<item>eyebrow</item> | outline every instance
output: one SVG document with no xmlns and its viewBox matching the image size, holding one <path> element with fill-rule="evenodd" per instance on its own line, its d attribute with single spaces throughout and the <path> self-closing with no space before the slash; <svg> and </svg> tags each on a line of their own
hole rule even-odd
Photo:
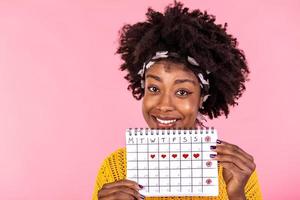
<svg viewBox="0 0 300 200">
<path fill-rule="evenodd" d="M 173 83 L 178 84 L 188 82 L 192 83 L 192 84 L 196 85 L 195 81 L 190 79 L 178 79 Z M 152 78 L 160 82 L 162 82 L 161 78 L 157 76 L 150 74 L 149 74 L 145 76 L 147 77 L 145 78 Z"/>
</svg>

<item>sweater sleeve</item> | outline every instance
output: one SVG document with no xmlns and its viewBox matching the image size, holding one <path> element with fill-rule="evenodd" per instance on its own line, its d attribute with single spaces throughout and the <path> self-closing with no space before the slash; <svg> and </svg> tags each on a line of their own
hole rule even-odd
<svg viewBox="0 0 300 200">
<path fill-rule="evenodd" d="M 246 199 L 249 200 L 262 200 L 262 194 L 261 192 L 259 183 L 258 178 L 257 171 L 255 170 L 250 177 L 245 187 L 245 191 Z"/>
<path fill-rule="evenodd" d="M 121 148 L 114 152 L 110 155 L 103 161 L 97 176 L 92 197 L 92 200 L 98 200 L 98 191 L 102 188 L 104 184 L 113 182 L 124 179 L 126 176 L 125 162 L 126 163 L 125 157 L 126 157 L 124 153 L 125 152 L 125 148 Z"/>
</svg>

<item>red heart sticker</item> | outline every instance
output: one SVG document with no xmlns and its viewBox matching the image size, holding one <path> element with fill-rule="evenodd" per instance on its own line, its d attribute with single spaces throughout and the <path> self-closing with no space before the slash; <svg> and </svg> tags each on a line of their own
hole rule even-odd
<svg viewBox="0 0 300 200">
<path fill-rule="evenodd" d="M 164 158 L 167 156 L 164 154 L 162 154 L 161 157 Z"/>
<path fill-rule="evenodd" d="M 151 155 L 152 160 L 155 156 L 155 154 L 151 154 Z"/>
<path fill-rule="evenodd" d="M 196 153 L 192 155 L 196 158 L 197 158 L 201 155 L 198 153 Z"/>
<path fill-rule="evenodd" d="M 172 157 L 175 158 L 177 157 L 177 154 L 172 154 Z"/>
<path fill-rule="evenodd" d="M 184 156 L 185 160 L 188 156 L 188 154 L 183 154 L 183 158 Z"/>
</svg>

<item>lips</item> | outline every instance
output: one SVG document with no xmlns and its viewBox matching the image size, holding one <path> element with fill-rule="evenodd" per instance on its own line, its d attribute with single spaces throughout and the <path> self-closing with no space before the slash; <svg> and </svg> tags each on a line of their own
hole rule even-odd
<svg viewBox="0 0 300 200">
<path fill-rule="evenodd" d="M 180 120 L 180 119 L 175 117 L 169 116 L 152 116 L 153 119 L 157 125 L 158 128 L 170 128 L 175 127 L 178 120 Z"/>
</svg>

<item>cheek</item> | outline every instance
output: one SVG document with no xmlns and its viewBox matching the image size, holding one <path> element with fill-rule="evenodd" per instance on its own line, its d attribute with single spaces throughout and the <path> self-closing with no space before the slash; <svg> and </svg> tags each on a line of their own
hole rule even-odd
<svg viewBox="0 0 300 200">
<path fill-rule="evenodd" d="M 153 108 L 155 104 L 155 99 L 151 98 L 148 96 L 144 96 L 143 100 L 142 101 L 142 109 L 144 114 L 148 112 L 152 109 L 153 109 Z"/>
<path fill-rule="evenodd" d="M 180 106 L 180 110 L 185 113 L 188 114 L 192 115 L 197 112 L 197 107 L 194 106 L 196 105 L 190 104 L 183 104 Z"/>
<path fill-rule="evenodd" d="M 192 101 L 178 102 L 177 104 L 177 108 L 181 113 L 187 117 L 192 117 L 197 115 L 198 111 L 198 105 L 195 100 L 190 100 Z"/>
</svg>

